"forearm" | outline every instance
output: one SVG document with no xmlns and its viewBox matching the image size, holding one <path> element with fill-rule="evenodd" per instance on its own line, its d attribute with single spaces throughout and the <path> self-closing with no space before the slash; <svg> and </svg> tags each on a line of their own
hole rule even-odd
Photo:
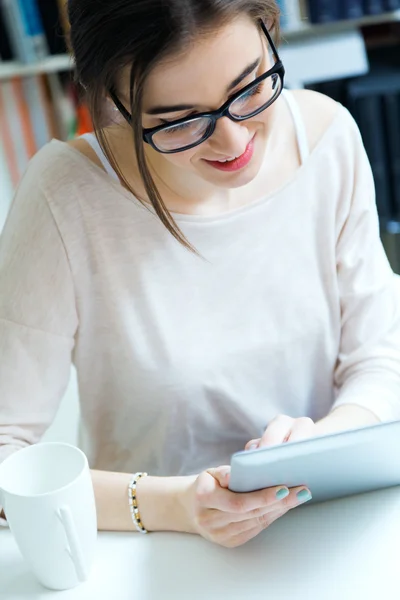
<svg viewBox="0 0 400 600">
<path fill-rule="evenodd" d="M 340 406 L 331 411 L 328 415 L 316 423 L 317 431 L 322 434 L 325 434 L 337 431 L 341 431 L 349 429 L 356 429 L 379 423 L 380 421 L 376 415 L 371 411 L 357 405 L 348 404 Z"/>
<path fill-rule="evenodd" d="M 183 501 L 186 492 L 194 481 L 196 477 L 154 477 L 150 476 L 140 479 L 137 485 L 137 499 L 142 521 L 148 531 L 174 531 L 191 533 L 193 532 L 189 516 Z M 131 478 L 130 474 L 108 472 L 104 471 L 91 471 L 96 502 L 98 529 L 110 531 L 136 531 L 130 512 L 128 500 L 128 486 Z"/>
</svg>

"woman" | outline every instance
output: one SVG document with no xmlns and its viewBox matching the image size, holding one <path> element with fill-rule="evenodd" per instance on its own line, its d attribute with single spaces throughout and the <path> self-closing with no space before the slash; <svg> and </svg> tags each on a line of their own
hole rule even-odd
<svg viewBox="0 0 400 600">
<path fill-rule="evenodd" d="M 113 0 L 69 0 L 71 36 L 79 80 L 85 88 L 100 146 L 92 135 L 68 143 L 53 141 L 32 160 L 16 196 L 1 242 L 0 458 L 38 441 L 54 417 L 68 381 L 71 359 L 77 367 L 82 417 L 80 441 L 92 468 L 100 528 L 120 530 L 172 530 L 196 533 L 224 546 L 242 545 L 283 514 L 310 498 L 309 490 L 280 488 L 240 495 L 228 491 L 230 455 L 237 450 L 293 440 L 397 418 L 400 413 L 399 311 L 395 280 L 380 243 L 371 172 L 356 125 L 345 108 L 320 95 L 304 91 L 282 93 L 284 70 L 270 35 L 279 36 L 279 12 L 274 0 Z"/>
</svg>

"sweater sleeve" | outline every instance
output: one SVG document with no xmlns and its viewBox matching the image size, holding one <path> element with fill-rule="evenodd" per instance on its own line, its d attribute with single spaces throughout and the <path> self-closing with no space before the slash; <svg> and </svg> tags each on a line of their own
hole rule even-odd
<svg viewBox="0 0 400 600">
<path fill-rule="evenodd" d="M 38 442 L 54 418 L 69 381 L 71 358 L 78 322 L 71 274 L 65 249 L 49 205 L 31 166 L 19 187 L 0 240 L 0 463 L 12 453 L 28 445 Z"/>
<path fill-rule="evenodd" d="M 335 376 L 337 395 L 333 408 L 348 404 L 355 404 L 370 410 L 382 421 L 400 419 L 400 279 L 391 270 L 380 239 L 378 218 L 376 206 L 374 184 L 371 170 L 358 129 L 352 119 L 350 125 L 350 156 L 347 168 L 351 173 L 346 214 L 340 219 L 337 234 L 337 273 L 341 307 L 341 336 L 339 353 Z"/>
</svg>

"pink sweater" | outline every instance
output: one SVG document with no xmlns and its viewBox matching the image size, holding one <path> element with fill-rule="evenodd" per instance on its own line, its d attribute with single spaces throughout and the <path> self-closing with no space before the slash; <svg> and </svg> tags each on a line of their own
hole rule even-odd
<svg viewBox="0 0 400 600">
<path fill-rule="evenodd" d="M 155 475 L 190 474 L 211 466 L 229 463 L 231 454 L 262 433 L 269 421 L 279 413 L 319 419 L 337 405 L 352 403 L 370 409 L 383 420 L 400 419 L 400 294 L 380 241 L 371 172 L 357 127 L 347 111 L 340 106 L 334 121 L 295 176 L 275 194 L 255 200 L 240 210 L 214 217 L 175 215 L 184 233 L 205 258 L 200 259 L 181 247 L 163 227 L 156 217 L 108 175 L 70 146 L 53 140 L 32 161 L 18 191 L 0 242 L 0 461 L 23 446 L 37 442 L 53 419 L 68 382 L 71 360 L 77 367 L 82 419 L 79 442 L 93 468 L 128 472 L 145 471 Z"/>
</svg>

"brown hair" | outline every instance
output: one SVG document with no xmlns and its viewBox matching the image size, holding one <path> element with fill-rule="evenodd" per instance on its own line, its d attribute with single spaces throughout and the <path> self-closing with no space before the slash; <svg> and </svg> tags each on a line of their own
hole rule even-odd
<svg viewBox="0 0 400 600">
<path fill-rule="evenodd" d="M 147 195 L 158 217 L 174 237 L 187 248 L 193 250 L 169 212 L 147 167 L 142 138 L 142 100 L 144 84 L 150 72 L 160 60 L 185 48 L 200 32 L 211 31 L 218 25 L 225 23 L 242 14 L 248 14 L 256 23 L 259 19 L 272 24 L 271 28 L 278 40 L 280 11 L 275 0 L 81 0 L 69 0 L 70 42 L 75 57 L 77 78 L 86 90 L 86 99 L 92 116 L 94 128 L 100 144 L 109 161 L 128 189 L 137 196 L 124 177 L 102 130 L 104 98 L 109 90 L 115 87 L 115 78 L 122 68 L 131 65 L 130 77 L 131 87 L 130 100 L 131 124 L 139 172 Z"/>
</svg>

